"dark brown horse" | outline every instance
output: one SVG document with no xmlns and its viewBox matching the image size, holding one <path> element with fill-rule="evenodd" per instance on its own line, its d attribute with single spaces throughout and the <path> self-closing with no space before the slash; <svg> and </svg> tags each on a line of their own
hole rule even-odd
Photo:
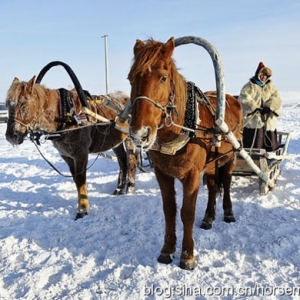
<svg viewBox="0 0 300 300">
<path fill-rule="evenodd" d="M 113 194 L 121 194 L 127 192 L 134 193 L 134 183 L 136 162 L 136 158 L 132 151 L 129 159 L 125 148 L 130 142 L 128 135 L 129 126 L 127 122 L 123 123 L 119 122 L 115 111 L 103 104 L 101 100 L 89 100 L 90 110 L 95 113 L 109 120 L 114 120 L 124 131 L 119 130 L 110 124 L 105 124 L 90 116 L 87 117 L 81 113 L 82 105 L 75 89 L 71 91 L 49 89 L 44 86 L 39 84 L 35 84 L 35 75 L 30 81 L 24 82 L 15 77 L 7 94 L 6 105 L 8 107 L 9 117 L 7 124 L 6 138 L 11 144 L 16 145 L 22 144 L 24 139 L 28 134 L 36 132 L 59 133 L 59 137 L 52 140 L 53 144 L 68 165 L 74 181 L 76 185 L 78 194 L 78 206 L 76 219 L 82 217 L 88 213 L 89 207 L 86 180 L 86 172 L 89 153 L 98 153 L 112 149 L 117 157 L 120 168 L 117 187 Z M 107 94 L 104 98 L 109 98 L 113 105 L 123 110 L 130 97 L 121 92 Z"/>
<path fill-rule="evenodd" d="M 184 269 L 191 269 L 195 268 L 193 232 L 196 202 L 200 183 L 201 174 L 206 173 L 206 178 L 208 189 L 208 200 L 207 207 L 201 227 L 205 229 L 210 229 L 215 218 L 216 195 L 218 191 L 218 179 L 224 190 L 223 203 L 225 222 L 235 222 L 230 195 L 230 189 L 232 174 L 236 161 L 232 145 L 214 124 L 217 101 L 216 92 L 203 93 L 191 83 L 187 82 L 178 72 L 172 57 L 175 45 L 173 37 L 166 43 L 157 42 L 151 39 L 145 42 L 137 40 L 134 49 L 134 61 L 128 76 L 131 86 L 132 112 L 130 126 L 130 135 L 137 146 L 149 152 L 150 157 L 154 164 L 155 175 L 161 190 L 165 220 L 165 232 L 164 243 L 158 261 L 164 263 L 171 263 L 176 246 L 176 205 L 174 181 L 178 179 L 182 184 L 183 190 L 183 200 L 181 210 L 181 217 L 184 227 L 180 267 Z M 238 101 L 230 95 L 226 95 L 226 122 L 239 141 L 241 141 L 242 123 L 241 107 Z M 222 138 L 220 147 L 213 143 L 218 135 Z M 188 97 L 193 94 L 197 97 Z"/>
</svg>

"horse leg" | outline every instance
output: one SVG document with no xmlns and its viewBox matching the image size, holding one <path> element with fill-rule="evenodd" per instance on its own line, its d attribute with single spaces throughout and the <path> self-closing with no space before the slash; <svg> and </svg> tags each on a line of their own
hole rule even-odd
<svg viewBox="0 0 300 300">
<path fill-rule="evenodd" d="M 212 224 L 215 219 L 216 202 L 216 198 L 217 190 L 218 188 L 216 183 L 215 172 L 211 172 L 213 173 L 207 173 L 205 174 L 206 178 L 206 182 L 208 189 L 208 200 L 205 215 L 200 226 L 200 228 L 207 230 L 212 228 Z"/>
<path fill-rule="evenodd" d="M 181 181 L 183 186 L 183 202 L 181 210 L 181 219 L 183 223 L 183 233 L 182 250 L 180 260 L 180 268 L 187 270 L 193 270 L 196 265 L 194 255 L 194 250 L 193 229 L 195 218 L 196 203 L 200 184 L 200 175 L 198 171 L 192 172 Z"/>
<path fill-rule="evenodd" d="M 113 193 L 113 195 L 118 195 L 123 194 L 125 193 L 124 189 L 125 190 L 127 179 L 128 166 L 127 163 L 127 155 L 123 142 L 116 147 L 112 149 L 114 152 L 116 154 L 120 170 L 119 171 L 117 187 Z"/>
<path fill-rule="evenodd" d="M 89 202 L 87 193 L 86 178 L 86 170 L 88 157 L 86 157 L 86 159 L 80 161 L 66 156 L 62 156 L 62 157 L 68 165 L 77 189 L 78 197 L 77 216 L 76 214 L 75 220 L 79 219 L 88 214 L 89 206 Z"/>
<path fill-rule="evenodd" d="M 232 178 L 232 173 L 234 169 L 235 165 L 232 161 L 231 161 L 224 165 L 221 169 L 221 178 L 224 192 L 223 201 L 224 221 L 228 223 L 235 222 L 235 219 L 234 214 L 232 208 L 232 203 L 230 195 L 230 190 Z"/>
<path fill-rule="evenodd" d="M 208 230 L 212 228 L 212 224 L 215 219 L 216 209 L 216 197 L 218 189 L 220 189 L 222 185 L 224 191 L 223 202 L 224 217 L 224 221 L 228 223 L 235 222 L 235 218 L 232 209 L 232 204 L 230 194 L 230 190 L 232 177 L 232 173 L 234 169 L 235 165 L 233 161 L 230 161 L 218 169 L 219 177 L 218 176 L 219 183 L 216 183 L 216 178 L 214 172 L 207 174 L 206 175 L 207 184 L 209 193 L 208 198 L 208 202 L 206 210 L 204 219 L 202 221 L 200 228 Z"/>
<path fill-rule="evenodd" d="M 176 209 L 177 211 L 175 195 L 174 178 L 163 173 L 159 170 L 155 168 L 154 170 L 161 192 L 163 203 L 163 208 L 165 220 L 165 229 L 164 244 L 161 250 L 160 255 L 158 258 L 158 262 L 168 264 L 172 262 L 172 257 L 171 255 L 175 252 L 176 248 L 176 240 L 177 242 L 176 233 Z"/>
<path fill-rule="evenodd" d="M 127 166 L 128 170 L 127 179 L 127 188 L 126 193 L 129 194 L 134 194 L 135 190 L 135 182 L 136 170 L 139 152 L 135 147 L 131 138 L 127 137 L 124 142 L 127 154 Z"/>
</svg>

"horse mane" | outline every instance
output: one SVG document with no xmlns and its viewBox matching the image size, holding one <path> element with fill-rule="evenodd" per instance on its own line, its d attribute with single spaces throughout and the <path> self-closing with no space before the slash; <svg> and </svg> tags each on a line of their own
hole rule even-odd
<svg viewBox="0 0 300 300">
<path fill-rule="evenodd" d="M 9 89 L 7 93 L 7 97 L 6 100 L 7 104 L 13 104 L 17 105 L 19 100 L 21 99 L 23 94 L 28 94 L 28 82 L 16 80 L 14 80 Z M 47 96 L 46 93 L 46 89 L 43 85 L 37 84 L 33 84 L 32 89 L 30 93 L 34 95 L 36 99 L 43 99 Z"/>
<path fill-rule="evenodd" d="M 129 82 L 135 81 L 134 80 L 138 74 L 144 75 L 147 70 L 151 70 L 151 67 L 159 61 L 163 62 L 171 71 L 171 77 L 175 85 L 175 100 L 179 110 L 181 111 L 185 109 L 187 93 L 186 82 L 185 78 L 179 73 L 176 66 L 175 61 L 171 56 L 166 61 L 165 52 L 162 50 L 165 44 L 161 42 L 153 40 L 153 38 L 149 38 L 151 39 L 146 40 L 143 47 L 134 47 L 134 57 L 131 69 L 128 75 Z M 176 100 L 180 99 L 178 102 Z"/>
<path fill-rule="evenodd" d="M 146 41 L 144 45 L 146 45 L 143 47 L 135 48 L 134 53 L 135 54 L 133 63 L 130 71 L 128 77 L 129 81 L 132 81 L 140 72 L 142 76 L 147 70 L 151 69 L 151 66 L 159 60 L 163 59 L 162 51 L 161 50 L 164 45 L 164 43 L 156 41 L 151 38 Z"/>
</svg>

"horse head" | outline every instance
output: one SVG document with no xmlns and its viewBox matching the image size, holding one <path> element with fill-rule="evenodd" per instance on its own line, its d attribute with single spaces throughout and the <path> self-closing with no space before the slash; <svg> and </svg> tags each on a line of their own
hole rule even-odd
<svg viewBox="0 0 300 300">
<path fill-rule="evenodd" d="M 172 55 L 175 47 L 174 38 L 172 37 L 165 43 L 158 42 L 151 39 L 144 43 L 140 40 L 137 40 L 134 49 L 134 58 L 132 66 L 128 76 L 131 86 L 131 96 L 132 106 L 130 128 L 130 135 L 136 145 L 145 149 L 150 149 L 157 138 L 159 141 L 158 130 L 166 130 L 168 123 L 175 116 L 174 111 L 177 113 L 177 108 L 174 102 L 178 91 L 178 87 L 174 85 L 176 76 L 180 76 L 176 70 Z"/>
<path fill-rule="evenodd" d="M 9 90 L 7 91 L 6 105 L 8 109 L 9 116 L 7 124 L 6 137 L 7 141 L 14 145 L 22 144 L 29 130 L 34 130 L 36 125 L 36 117 L 39 112 L 40 106 L 37 100 L 37 93 L 34 86 L 35 76 L 33 76 L 28 82 L 20 81 L 16 76 L 14 79 Z"/>
</svg>

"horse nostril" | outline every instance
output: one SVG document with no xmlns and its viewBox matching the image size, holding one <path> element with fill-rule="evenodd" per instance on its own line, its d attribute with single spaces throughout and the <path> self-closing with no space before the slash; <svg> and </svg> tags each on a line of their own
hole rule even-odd
<svg viewBox="0 0 300 300">
<path fill-rule="evenodd" d="M 18 141 L 19 139 L 19 134 L 18 133 L 14 133 L 12 137 L 15 141 Z"/>
<path fill-rule="evenodd" d="M 17 132 L 12 133 L 6 132 L 6 140 L 12 144 L 13 145 L 18 145 L 22 143 L 23 142 L 23 138 L 21 134 Z"/>
<path fill-rule="evenodd" d="M 136 147 L 141 147 L 142 145 L 142 143 L 148 142 L 151 134 L 151 130 L 149 126 L 142 126 L 140 129 L 136 130 L 130 129 L 130 136 L 134 142 Z"/>
<path fill-rule="evenodd" d="M 150 130 L 149 126 L 145 126 L 143 129 L 142 138 L 140 139 L 144 142 L 148 140 L 150 135 Z"/>
</svg>

